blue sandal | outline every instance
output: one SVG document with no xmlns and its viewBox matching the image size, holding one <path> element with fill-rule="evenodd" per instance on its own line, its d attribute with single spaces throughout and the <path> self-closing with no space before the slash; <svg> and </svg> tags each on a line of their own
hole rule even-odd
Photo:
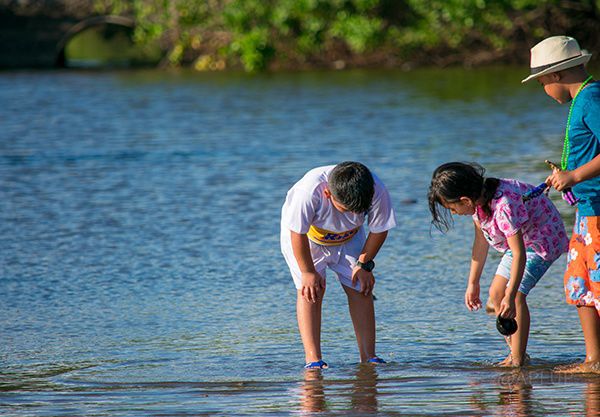
<svg viewBox="0 0 600 417">
<path fill-rule="evenodd" d="M 306 363 L 304 367 L 306 369 L 327 369 L 329 365 L 322 360 L 318 360 L 320 361 Z"/>
<path fill-rule="evenodd" d="M 386 361 L 378 357 L 374 357 L 367 360 L 367 363 L 379 364 L 383 364 L 387 363 Z"/>
</svg>

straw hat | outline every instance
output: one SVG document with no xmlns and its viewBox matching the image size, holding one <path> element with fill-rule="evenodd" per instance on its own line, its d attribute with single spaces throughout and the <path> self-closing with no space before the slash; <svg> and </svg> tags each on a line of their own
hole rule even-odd
<svg viewBox="0 0 600 417">
<path fill-rule="evenodd" d="M 581 50 L 579 44 L 574 38 L 566 36 L 554 36 L 546 39 L 535 45 L 531 50 L 531 75 L 524 79 L 522 83 L 529 81 L 540 76 L 559 71 L 587 63 L 590 59 L 592 55 L 585 50 Z"/>
</svg>

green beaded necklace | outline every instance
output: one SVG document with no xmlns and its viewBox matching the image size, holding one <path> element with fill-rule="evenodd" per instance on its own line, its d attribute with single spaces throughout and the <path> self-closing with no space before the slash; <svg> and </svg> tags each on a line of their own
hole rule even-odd
<svg viewBox="0 0 600 417">
<path fill-rule="evenodd" d="M 568 116 L 565 134 L 565 137 L 563 145 L 563 150 L 561 158 L 561 168 L 564 172 L 567 168 L 567 164 L 570 151 L 569 132 L 571 115 L 573 107 L 574 107 L 575 101 L 579 93 L 585 86 L 593 77 L 591 75 L 581 84 L 572 100 L 569 111 Z"/>
</svg>

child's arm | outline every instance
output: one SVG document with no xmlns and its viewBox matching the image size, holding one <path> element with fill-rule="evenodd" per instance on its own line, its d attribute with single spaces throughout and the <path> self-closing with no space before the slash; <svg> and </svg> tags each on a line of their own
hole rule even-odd
<svg viewBox="0 0 600 417">
<path fill-rule="evenodd" d="M 475 233 L 472 251 L 472 256 L 467 289 L 465 293 L 465 304 L 468 309 L 472 311 L 475 311 L 483 307 L 480 299 L 480 279 L 486 260 L 489 247 L 489 244 L 486 240 L 478 224 L 474 222 Z"/>
<path fill-rule="evenodd" d="M 519 230 L 517 233 L 509 237 L 507 241 L 509 247 L 512 253 L 512 261 L 509 284 L 506 290 L 505 295 L 501 302 L 499 314 L 503 317 L 508 318 L 514 318 L 516 315 L 515 299 L 517 294 L 518 289 L 522 280 L 526 262 L 526 251 L 521 231 Z"/>
<path fill-rule="evenodd" d="M 293 252 L 302 274 L 302 295 L 308 302 L 315 303 L 321 293 L 325 285 L 321 276 L 316 272 L 310 251 L 310 247 L 307 235 L 290 231 L 291 235 L 291 241 Z"/>
<path fill-rule="evenodd" d="M 545 181 L 559 191 L 598 176 L 600 176 L 600 155 L 596 155 L 594 158 L 585 164 L 578 167 L 572 171 L 566 171 L 558 172 L 555 170 L 552 175 Z M 600 100 L 594 99 L 586 104 L 585 111 L 588 116 L 584 116 L 584 121 L 587 128 L 594 138 L 593 140 L 600 138 L 600 118 L 596 116 L 600 113 Z"/>
<path fill-rule="evenodd" d="M 548 183 L 558 191 L 561 191 L 567 188 L 592 178 L 600 176 L 600 155 L 597 155 L 596 157 L 587 163 L 571 171 L 564 171 L 554 170 L 553 174 L 547 178 L 546 183 Z"/>
<path fill-rule="evenodd" d="M 371 232 L 369 233 L 358 260 L 363 263 L 367 262 L 374 259 L 387 237 L 388 231 L 377 233 Z M 357 279 L 360 282 L 361 286 L 360 292 L 366 296 L 371 293 L 375 283 L 375 280 L 372 271 L 367 271 L 357 265 L 353 270 L 352 277 L 352 284 L 354 285 Z"/>
</svg>

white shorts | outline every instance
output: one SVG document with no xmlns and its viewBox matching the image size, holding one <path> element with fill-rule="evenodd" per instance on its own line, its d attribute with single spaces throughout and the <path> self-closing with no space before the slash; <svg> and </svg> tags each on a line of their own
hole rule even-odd
<svg viewBox="0 0 600 417">
<path fill-rule="evenodd" d="M 362 251 L 366 239 L 364 229 L 361 227 L 354 237 L 346 243 L 336 246 L 327 246 L 319 245 L 309 240 L 311 254 L 316 271 L 324 278 L 326 277 L 326 268 L 329 268 L 336 273 L 339 281 L 346 287 L 353 288 L 358 291 L 360 290 L 360 283 L 357 279 L 355 286 L 352 285 L 352 271 Z M 284 229 L 281 233 L 281 250 L 288 265 L 296 288 L 302 289 L 301 272 L 293 252 L 291 244 L 291 232 Z"/>
</svg>

